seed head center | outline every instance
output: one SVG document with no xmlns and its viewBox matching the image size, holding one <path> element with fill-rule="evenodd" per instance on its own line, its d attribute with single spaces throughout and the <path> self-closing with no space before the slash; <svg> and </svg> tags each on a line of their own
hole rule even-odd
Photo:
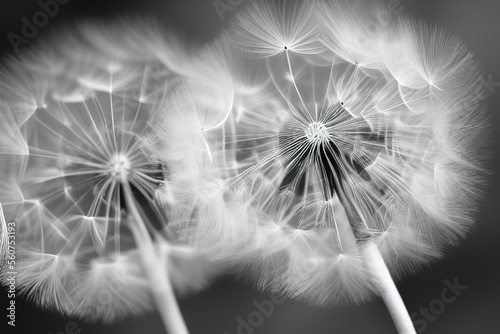
<svg viewBox="0 0 500 334">
<path fill-rule="evenodd" d="M 305 131 L 306 136 L 308 140 L 312 143 L 318 144 L 320 143 L 327 142 L 329 139 L 329 133 L 327 128 L 323 123 L 319 122 L 312 122 L 314 123 L 310 123 L 308 127 Z"/>
<path fill-rule="evenodd" d="M 130 168 L 131 166 L 128 157 L 123 154 L 115 154 L 109 163 L 110 169 L 110 174 L 116 178 L 122 178 L 126 177 L 129 173 Z"/>
</svg>

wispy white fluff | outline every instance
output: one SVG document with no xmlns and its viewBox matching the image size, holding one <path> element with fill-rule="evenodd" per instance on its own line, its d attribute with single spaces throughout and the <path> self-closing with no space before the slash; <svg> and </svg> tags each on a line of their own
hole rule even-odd
<svg viewBox="0 0 500 334">
<path fill-rule="evenodd" d="M 22 134 L 14 117 L 9 106 L 5 103 L 0 103 L 0 110 L 2 114 L 0 125 L 0 131 L 2 134 L 2 140 L 0 144 L 0 150 L 1 154 L 6 155 L 19 155 L 28 154 L 28 148 L 26 143 L 23 139 Z M 4 158 L 9 159 L 5 155 Z"/>
<path fill-rule="evenodd" d="M 297 1 L 286 1 L 280 0 L 275 2 L 259 1 L 252 3 L 244 14 L 238 13 L 233 29 L 236 33 L 234 38 L 242 48 L 260 57 L 273 56 L 282 53 L 287 49 L 293 52 L 303 54 L 314 54 L 320 52 L 324 46 L 318 43 L 319 33 L 315 24 L 314 7 L 315 0 L 309 2 Z"/>
<path fill-rule="evenodd" d="M 254 1 L 238 14 L 232 26 L 213 42 L 188 55 L 176 39 L 144 24 L 104 26 L 89 22 L 74 33 L 62 34 L 64 43 L 53 43 L 8 61 L 0 73 L 1 172 L 0 199 L 7 220 L 15 220 L 17 229 L 19 290 L 38 305 L 89 320 L 111 321 L 149 309 L 158 297 L 146 276 L 167 277 L 180 294 L 204 288 L 216 272 L 206 255 L 218 265 L 264 289 L 317 304 L 363 302 L 376 292 L 377 284 L 367 266 L 362 252 L 376 244 L 393 275 L 404 276 L 439 256 L 471 228 L 483 177 L 484 104 L 478 102 L 485 92 L 476 86 L 480 66 L 459 38 L 432 26 L 399 15 L 370 33 L 370 9 L 348 1 L 318 1 Z"/>
<path fill-rule="evenodd" d="M 386 52 L 386 50 L 378 50 L 378 44 L 385 39 L 386 30 L 385 27 L 386 22 L 380 22 L 378 17 L 379 13 L 388 13 L 386 7 L 382 6 L 380 2 L 376 1 L 370 2 L 342 0 L 328 1 L 330 0 L 320 0 L 316 9 L 315 16 L 317 20 L 320 33 L 319 38 L 321 42 L 327 50 L 331 51 L 338 60 L 345 61 L 363 68 L 372 68 L 381 69 L 379 52 Z M 332 59 L 331 55 L 324 55 L 328 59 Z"/>
<path fill-rule="evenodd" d="M 186 81 L 181 92 L 173 95 L 171 110 L 190 110 L 183 119 L 173 120 L 175 112 L 164 112 L 155 130 L 158 137 L 166 139 L 170 146 L 188 139 L 196 145 L 186 145 L 189 159 L 175 161 L 159 153 L 159 158 L 166 161 L 168 184 L 163 203 L 172 217 L 171 232 L 201 247 L 216 260 L 232 268 L 241 276 L 254 282 L 261 288 L 280 292 L 318 304 L 366 300 L 376 286 L 361 254 L 368 245 L 376 244 L 394 276 L 401 276 L 414 271 L 422 264 L 440 257 L 445 248 L 455 243 L 471 227 L 484 172 L 480 148 L 483 144 L 484 108 L 472 95 L 485 93 L 473 85 L 480 72 L 476 59 L 458 38 L 436 27 L 401 16 L 393 17 L 373 32 L 370 9 L 356 3 L 326 0 L 309 2 L 254 2 L 238 14 L 229 34 L 243 53 L 241 62 L 247 62 L 262 90 L 254 89 L 250 103 L 236 87 L 242 72 L 231 70 L 238 77 L 228 89 L 232 108 L 224 122 L 206 132 L 189 130 L 207 117 L 223 113 L 228 104 L 220 104 L 208 115 L 204 113 L 205 96 L 199 97 L 192 82 Z M 207 50 L 202 58 L 232 56 L 213 50 Z M 195 179 L 182 172 L 194 169 Z M 206 65 L 210 74 L 214 65 Z"/>
<path fill-rule="evenodd" d="M 160 260 L 152 270 L 168 277 L 181 295 L 204 288 L 216 272 L 211 264 L 188 246 L 168 245 L 165 227 L 167 220 L 154 202 L 158 189 L 163 186 L 163 167 L 144 146 L 153 116 L 161 110 L 168 93 L 178 86 L 184 76 L 192 73 L 190 62 L 182 44 L 172 36 L 163 36 L 159 29 L 139 22 L 101 25 L 95 22 L 86 23 L 55 36 L 49 47 L 43 44 L 22 55 L 20 59 L 8 61 L 1 71 L 0 97 L 2 140 L 0 147 L 1 167 L 0 198 L 7 220 L 16 222 L 17 270 L 19 274 L 17 283 L 21 293 L 41 307 L 93 321 L 101 320 L 107 322 L 154 308 L 153 294 L 143 259 L 137 253 L 146 235 L 153 235 L 151 251 Z M 143 224 L 143 238 L 129 238 L 135 228 L 134 224 Z M 131 218 L 132 207 L 138 207 L 135 217 Z M 132 199 L 123 201 L 126 191 Z"/>
</svg>

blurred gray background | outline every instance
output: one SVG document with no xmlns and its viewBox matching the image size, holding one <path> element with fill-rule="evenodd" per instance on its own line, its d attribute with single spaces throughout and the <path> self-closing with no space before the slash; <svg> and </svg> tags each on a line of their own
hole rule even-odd
<svg viewBox="0 0 500 334">
<path fill-rule="evenodd" d="M 399 0 L 406 13 L 437 24 L 461 36 L 481 61 L 486 78 L 491 77 L 489 105 L 493 130 L 491 168 L 493 172 L 490 178 L 488 194 L 482 206 L 478 224 L 461 246 L 450 250 L 445 258 L 398 285 L 410 313 L 419 311 L 419 307 L 427 307 L 441 296 L 445 280 L 452 282 L 456 276 L 460 285 L 467 285 L 466 289 L 436 317 L 429 320 L 423 333 L 431 334 L 464 333 L 494 334 L 500 332 L 500 181 L 498 172 L 499 165 L 500 113 L 500 0 Z M 235 13 L 243 8 L 249 0 L 223 0 L 221 2 L 237 4 L 232 11 L 226 11 L 222 22 L 214 7 L 213 0 L 72 0 L 59 7 L 59 13 L 49 20 L 34 39 L 40 38 L 52 30 L 63 29 L 66 23 L 80 17 L 95 17 L 107 19 L 124 14 L 144 15 L 160 21 L 178 32 L 191 45 L 200 45 L 217 35 Z M 289 301 L 277 306 L 270 317 L 266 317 L 261 325 L 243 334 L 335 334 L 356 333 L 386 334 L 397 333 L 383 303 L 378 300 L 362 306 L 333 307 L 324 309 L 311 307 L 299 302 Z M 205 292 L 180 300 L 181 308 L 192 334 L 237 334 L 238 317 L 245 319 L 257 310 L 253 303 L 270 299 L 267 294 L 254 291 L 251 286 L 223 278 Z M 7 320 L 2 310 L 0 328 L 5 328 L 7 333 L 65 333 L 65 325 L 70 321 L 75 321 L 82 334 L 100 334 L 165 333 L 157 313 L 129 318 L 122 322 L 109 326 L 86 324 L 79 320 L 63 318 L 49 312 L 43 312 L 17 298 L 17 325 L 15 331 L 5 325 Z M 7 36 L 10 31 L 21 35 L 22 17 L 30 18 L 41 9 L 37 0 L 18 0 L 0 2 L 0 50 L 4 57 L 14 53 Z M 7 307 L 6 292 L 0 291 L 0 310 Z M 398 1 L 382 0 L 394 4 Z"/>
</svg>

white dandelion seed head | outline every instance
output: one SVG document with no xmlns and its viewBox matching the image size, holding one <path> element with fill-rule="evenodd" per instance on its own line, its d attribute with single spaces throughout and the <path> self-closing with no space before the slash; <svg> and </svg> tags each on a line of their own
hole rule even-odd
<svg viewBox="0 0 500 334">
<path fill-rule="evenodd" d="M 120 180 L 122 179 L 126 179 L 128 174 L 131 169 L 131 163 L 129 159 L 126 155 L 119 153 L 120 154 L 115 154 L 111 159 L 109 163 L 110 172 L 112 176 Z"/>
<path fill-rule="evenodd" d="M 320 122 L 311 122 L 307 127 L 306 131 L 305 129 L 305 134 L 308 140 L 313 144 L 318 144 L 327 142 L 329 139 L 329 133 L 327 128 L 324 123 Z"/>
<path fill-rule="evenodd" d="M 136 254 L 142 240 L 126 237 L 140 223 L 130 217 L 134 205 L 145 222 L 145 227 L 158 243 L 167 242 L 164 232 L 166 221 L 156 206 L 155 197 L 164 185 L 163 168 L 150 151 L 150 143 L 145 139 L 150 130 L 153 117 L 163 109 L 167 96 L 193 71 L 182 44 L 172 36 L 164 37 L 156 27 L 139 22 L 129 23 L 121 22 L 114 24 L 85 23 L 56 36 L 54 42 L 42 44 L 20 56 L 20 60 L 8 62 L 0 73 L 1 121 L 2 136 L 0 155 L 2 178 L 0 182 L 0 200 L 7 220 L 16 222 L 18 256 L 17 260 L 18 286 L 22 294 L 40 306 L 89 320 L 110 322 L 128 315 L 152 309 L 151 287 L 144 275 L 141 261 Z M 206 287 L 214 272 L 201 256 L 183 256 L 173 252 L 163 256 L 164 260 L 154 265 L 171 276 L 182 294 Z M 129 187 L 133 198 L 128 201 L 123 199 Z M 188 279 L 194 272 L 198 275 L 194 280 Z M 1 281 L 5 282 L 6 276 L 2 274 Z M 110 298 L 99 301 L 103 295 Z M 161 254 L 157 244 L 156 253 Z"/>
<path fill-rule="evenodd" d="M 238 14 L 229 35 L 241 51 L 242 63 L 247 62 L 255 79 L 251 104 L 233 85 L 228 93 L 231 112 L 207 132 L 197 135 L 198 144 L 191 147 L 204 154 L 190 154 L 188 159 L 169 160 L 167 169 L 180 171 L 196 166 L 196 181 L 172 194 L 171 201 L 184 204 L 178 213 L 172 212 L 179 237 L 195 244 L 243 278 L 252 280 L 260 288 L 279 292 L 317 304 L 367 300 L 376 285 L 365 266 L 362 253 L 370 244 L 376 244 L 394 276 L 401 277 L 418 269 L 421 264 L 441 256 L 444 249 L 454 244 L 471 226 L 484 174 L 483 158 L 476 149 L 484 144 L 480 133 L 484 127 L 484 104 L 473 98 L 485 92 L 473 83 L 480 75 L 478 62 L 459 38 L 436 27 L 400 15 L 373 29 L 371 10 L 379 8 L 378 2 L 364 8 L 357 2 L 324 0 L 309 2 L 254 2 Z M 221 179 L 223 184 L 211 198 L 196 194 L 204 184 L 212 184 Z M 207 100 L 190 91 L 187 98 L 194 110 L 200 111 Z M 171 132 L 158 130 L 157 137 L 169 138 Z M 194 125 L 208 115 L 198 115 L 189 122 Z"/>
</svg>

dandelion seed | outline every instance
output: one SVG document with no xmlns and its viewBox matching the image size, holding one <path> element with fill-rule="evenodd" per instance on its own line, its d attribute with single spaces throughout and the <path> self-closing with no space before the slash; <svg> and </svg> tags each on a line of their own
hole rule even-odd
<svg viewBox="0 0 500 334">
<path fill-rule="evenodd" d="M 304 54 L 315 54 L 322 50 L 323 46 L 318 42 L 319 36 L 319 32 L 314 23 L 314 6 L 301 2 L 290 2 L 279 0 L 277 4 L 261 1 L 259 6 L 251 6 L 247 11 L 246 15 L 238 14 L 237 19 L 238 24 L 234 24 L 233 28 L 237 33 L 233 36 L 236 42 L 246 50 L 259 57 L 267 57 L 289 52 Z"/>
</svg>

